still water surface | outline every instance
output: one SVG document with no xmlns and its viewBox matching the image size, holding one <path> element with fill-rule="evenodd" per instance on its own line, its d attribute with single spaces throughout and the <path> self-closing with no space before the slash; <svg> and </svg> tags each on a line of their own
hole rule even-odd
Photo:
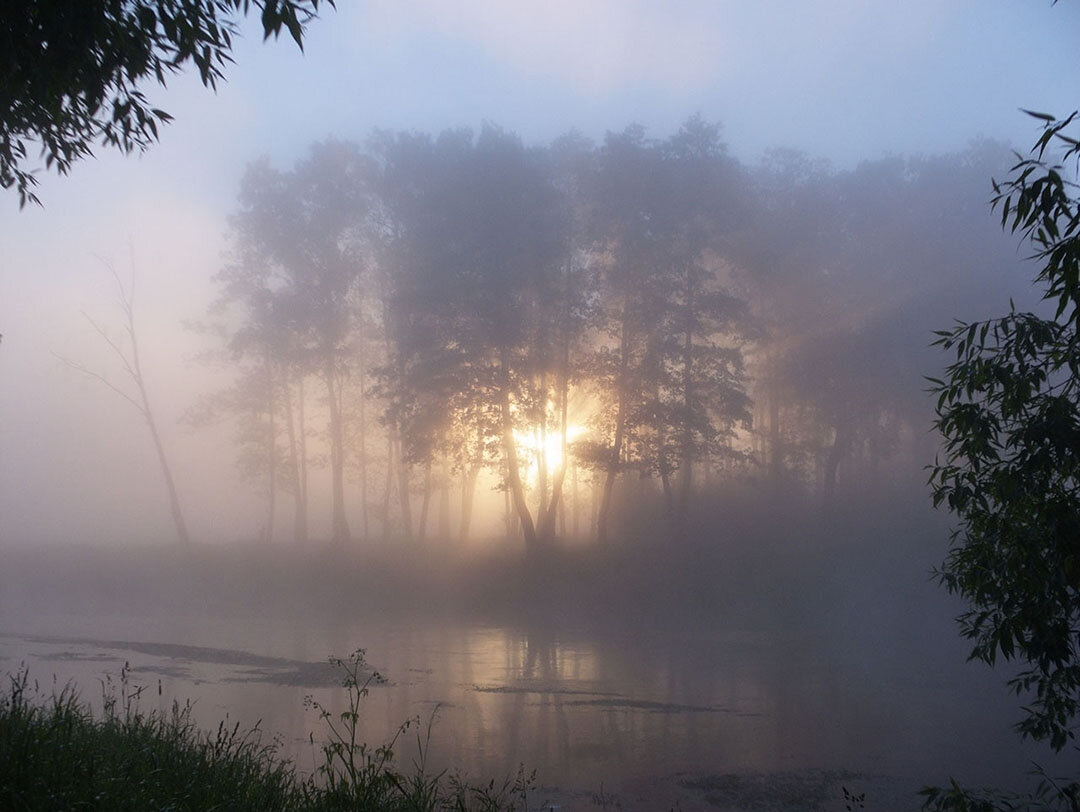
<svg viewBox="0 0 1080 812">
<path fill-rule="evenodd" d="M 118 615 L 85 613 L 19 618 L 19 629 L 0 622 L 0 669 L 12 671 L 24 661 L 38 679 L 74 680 L 93 699 L 100 679 L 130 662 L 133 682 L 147 686 L 142 706 L 167 708 L 174 698 L 191 698 L 197 721 L 212 728 L 224 717 L 281 737 L 282 750 L 304 770 L 314 765 L 311 737 L 324 737 L 323 725 L 303 701 L 310 694 L 330 708 L 341 709 L 346 698 L 325 658 L 364 647 L 368 663 L 388 679 L 365 700 L 362 732 L 370 743 L 389 741 L 404 720 L 420 718 L 395 748 L 406 762 L 416 757 L 416 737 L 428 738 L 427 761 L 434 769 L 451 766 L 477 778 L 512 776 L 520 763 L 537 770 L 537 795 L 567 809 L 596 809 L 613 796 L 624 809 L 738 808 L 730 796 L 716 793 L 718 777 L 737 776 L 772 787 L 795 781 L 811 797 L 805 808 L 840 808 L 840 785 L 868 789 L 874 808 L 917 808 L 918 800 L 907 793 L 925 783 L 945 781 L 951 775 L 975 784 L 1019 780 L 1038 750 L 1021 746 L 1007 727 L 1017 712 L 1001 685 L 1003 677 L 963 663 L 962 648 L 950 626 L 885 631 L 879 621 L 853 614 L 844 624 L 783 630 L 740 630 L 738 623 L 628 624 L 615 628 L 541 620 L 497 626 L 454 617 L 384 617 L 374 613 L 344 621 L 164 614 Z"/>
</svg>

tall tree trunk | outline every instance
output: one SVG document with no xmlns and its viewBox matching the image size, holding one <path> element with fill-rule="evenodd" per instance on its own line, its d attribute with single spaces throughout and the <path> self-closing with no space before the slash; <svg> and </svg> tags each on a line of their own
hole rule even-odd
<svg viewBox="0 0 1080 812">
<path fill-rule="evenodd" d="M 823 490 L 823 502 L 825 511 L 831 511 L 835 505 L 835 492 L 838 467 L 844 456 L 850 443 L 850 430 L 846 422 L 839 422 L 834 431 L 834 439 L 825 462 Z"/>
<path fill-rule="evenodd" d="M 770 354 L 767 360 L 769 379 L 767 396 L 769 413 L 768 423 L 769 427 L 768 456 L 768 479 L 774 488 L 779 487 L 783 468 L 783 453 L 780 420 L 780 405 L 778 372 L 776 368 L 777 362 Z"/>
<path fill-rule="evenodd" d="M 679 473 L 679 493 L 676 514 L 676 540 L 684 540 L 688 531 L 690 498 L 692 490 L 692 474 L 694 462 L 691 458 L 684 458 Z"/>
<path fill-rule="evenodd" d="M 190 539 L 174 480 L 150 405 L 142 371 L 135 331 L 131 299 L 124 293 L 123 302 L 127 316 L 129 337 L 132 349 L 132 357 L 131 372 L 139 393 L 142 412 L 149 428 L 165 481 L 170 503 L 170 510 L 179 542 L 184 545 L 190 544 Z"/>
<path fill-rule="evenodd" d="M 394 431 L 396 436 L 398 485 L 400 506 L 404 538 L 409 541 L 412 537 L 412 523 L 410 489 L 411 467 L 405 458 L 400 431 L 395 426 Z"/>
<path fill-rule="evenodd" d="M 504 497 L 504 525 L 506 538 L 513 538 L 515 534 L 515 514 L 513 508 L 509 485 L 508 468 L 504 460 L 502 475 L 503 474 L 504 487 L 502 488 Z"/>
<path fill-rule="evenodd" d="M 573 464 L 571 471 L 571 484 L 572 502 L 571 525 L 571 534 L 576 540 L 579 536 L 579 499 L 578 478 L 578 464 Z"/>
<path fill-rule="evenodd" d="M 417 535 L 418 540 L 422 542 L 425 540 L 432 484 L 431 463 L 429 459 L 425 466 L 422 502 L 418 526 Z"/>
<path fill-rule="evenodd" d="M 539 492 L 539 497 L 537 517 L 538 521 L 538 533 L 542 536 L 546 536 L 546 517 L 548 502 L 548 465 L 547 442 L 547 375 L 545 370 L 541 375 L 540 390 L 544 401 L 541 410 L 538 429 L 539 435 L 537 443 L 537 488 Z"/>
<path fill-rule="evenodd" d="M 155 448 L 165 481 L 169 498 L 171 515 L 176 529 L 179 541 L 184 545 L 190 544 L 190 538 L 170 467 L 165 454 L 155 422 L 147 404 L 145 417 L 150 430 Z M 145 392 L 143 398 L 145 403 Z"/>
<path fill-rule="evenodd" d="M 183 545 L 190 544 L 190 539 L 173 477 L 150 404 L 142 371 L 134 320 L 133 293 L 124 286 L 115 270 L 109 267 L 117 284 L 120 303 L 126 322 L 125 326 L 130 346 L 130 356 L 90 317 L 86 316 L 89 323 L 120 360 L 125 371 L 137 388 L 137 398 L 111 383 L 106 377 L 68 359 L 63 359 L 70 366 L 81 373 L 97 380 L 130 403 L 144 419 L 148 427 L 167 489 L 171 515 L 179 542 Z"/>
<path fill-rule="evenodd" d="M 481 466 L 471 462 L 462 473 L 460 526 L 459 531 L 459 540 L 463 542 L 468 539 L 470 530 L 475 498 L 475 486 Z"/>
<path fill-rule="evenodd" d="M 507 482 L 516 514 L 521 524 L 521 528 L 527 551 L 530 555 L 538 552 L 538 540 L 535 526 L 526 501 L 520 474 L 516 443 L 513 431 L 513 419 L 510 406 L 510 382 L 505 350 L 501 357 L 500 403 L 504 453 L 507 465 Z"/>
<path fill-rule="evenodd" d="M 271 362 L 267 351 L 265 361 L 267 384 L 268 434 L 267 439 L 268 485 L 268 497 L 266 527 L 264 537 L 264 541 L 269 544 L 273 542 L 276 513 L 277 473 L 277 434 L 274 383 Z"/>
<path fill-rule="evenodd" d="M 329 364 L 325 372 L 327 390 L 330 407 L 331 461 L 332 487 L 332 540 L 335 544 L 344 545 L 350 541 L 350 533 L 345 511 L 344 496 L 344 438 L 340 384 L 332 367 Z"/>
<path fill-rule="evenodd" d="M 556 519 L 563 507 L 562 494 L 568 461 L 568 445 L 567 441 L 568 423 L 569 357 L 569 316 L 564 313 L 565 328 L 563 332 L 557 393 L 558 400 L 560 427 L 560 446 L 561 452 L 560 465 L 552 485 L 550 502 L 546 505 L 542 504 L 538 533 L 544 540 L 549 540 L 555 535 Z M 546 450 L 546 436 L 543 444 Z M 565 536 L 565 526 L 563 532 Z"/>
<path fill-rule="evenodd" d="M 677 534 L 675 498 L 671 482 L 671 475 L 666 466 L 660 472 L 661 481 L 665 502 L 665 519 L 669 531 L 673 536 Z"/>
<path fill-rule="evenodd" d="M 680 466 L 680 483 L 676 522 L 676 535 L 681 541 L 687 533 L 689 504 L 692 485 L 692 474 L 694 458 L 693 414 L 693 319 L 695 304 L 695 289 L 691 267 L 688 263 L 686 271 L 685 308 L 685 326 L 683 348 L 683 397 L 682 444 Z"/>
<path fill-rule="evenodd" d="M 616 381 L 617 399 L 615 433 L 605 477 L 596 520 L 597 532 L 597 541 L 602 544 L 608 542 L 610 508 L 614 484 L 622 454 L 625 428 L 626 392 L 629 361 L 629 304 L 624 300 L 621 325 L 619 370 Z"/>
<path fill-rule="evenodd" d="M 359 444 L 361 531 L 362 538 L 366 540 L 369 536 L 368 475 L 366 408 L 366 376 L 362 366 L 359 373 L 359 423 L 358 440 Z"/>
<path fill-rule="evenodd" d="M 553 539 L 557 515 L 561 504 L 562 487 L 565 476 L 566 466 L 562 464 L 556 472 L 551 501 L 549 502 L 537 528 L 537 536 L 546 543 Z"/>
<path fill-rule="evenodd" d="M 440 502 L 439 511 L 439 537 L 441 541 L 448 541 L 450 536 L 450 501 L 449 497 L 450 481 L 450 471 L 447 463 L 444 459 L 439 485 Z"/>
<path fill-rule="evenodd" d="M 600 501 L 601 483 L 599 476 L 594 472 L 590 479 L 590 521 L 589 525 L 590 533 L 597 533 L 598 538 L 598 514 Z"/>
<path fill-rule="evenodd" d="M 307 543 L 307 511 L 306 496 L 300 463 L 300 456 L 297 439 L 297 428 L 295 424 L 296 414 L 293 408 L 291 386 L 287 380 L 284 387 L 285 418 L 287 429 L 287 436 L 289 448 L 289 467 L 293 481 L 294 513 L 294 529 L 293 533 L 294 541 L 298 543 Z M 301 405 L 300 414 L 304 412 Z M 299 433 L 303 432 L 302 424 Z M 302 382 L 300 392 L 302 398 Z"/>
<path fill-rule="evenodd" d="M 302 495 L 302 517 L 303 539 L 308 540 L 309 528 L 308 522 L 309 508 L 308 469 L 306 418 L 306 398 L 304 382 L 304 376 L 301 375 L 298 384 L 298 448 L 299 456 L 300 488 Z"/>
<path fill-rule="evenodd" d="M 394 455 L 395 449 L 392 434 L 387 432 L 386 474 L 382 508 L 382 533 L 384 541 L 391 537 L 390 508 L 394 477 Z"/>
</svg>

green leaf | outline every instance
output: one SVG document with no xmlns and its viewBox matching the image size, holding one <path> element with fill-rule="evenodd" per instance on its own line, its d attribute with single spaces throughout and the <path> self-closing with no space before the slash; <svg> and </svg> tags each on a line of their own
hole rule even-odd
<svg viewBox="0 0 1080 812">
<path fill-rule="evenodd" d="M 1022 108 L 1021 111 L 1032 117 L 1047 122 L 1052 122 L 1057 121 L 1055 117 L 1051 115 Z"/>
</svg>

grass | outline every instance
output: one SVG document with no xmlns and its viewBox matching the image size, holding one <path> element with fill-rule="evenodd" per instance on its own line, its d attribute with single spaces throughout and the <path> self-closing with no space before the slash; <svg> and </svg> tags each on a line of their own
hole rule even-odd
<svg viewBox="0 0 1080 812">
<path fill-rule="evenodd" d="M 428 774 L 422 757 L 404 772 L 395 763 L 392 743 L 372 748 L 357 737 L 361 704 L 377 674 L 366 673 L 361 650 L 348 658 L 331 660 L 341 669 L 349 700 L 348 709 L 336 715 L 309 698 L 327 728 L 327 740 L 322 746 L 322 763 L 311 776 L 298 772 L 292 763 L 278 756 L 276 742 L 265 743 L 258 728 L 246 732 L 222 722 L 214 733 L 203 732 L 191 719 L 191 706 L 174 703 L 169 713 L 139 710 L 140 689 L 129 685 L 126 667 L 117 683 L 109 678 L 103 684 L 103 711 L 96 715 L 71 684 L 45 693 L 24 668 L 9 677 L 9 685 L 0 699 L 0 808 L 7 810 L 140 810 L 251 810 L 261 812 L 355 810 L 366 812 L 501 812 L 527 808 L 533 778 L 520 769 L 515 779 L 478 785 L 446 772 Z"/>
</svg>

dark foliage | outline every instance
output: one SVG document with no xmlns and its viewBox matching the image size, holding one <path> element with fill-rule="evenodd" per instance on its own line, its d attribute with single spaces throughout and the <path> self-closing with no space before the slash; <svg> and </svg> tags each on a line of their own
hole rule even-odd
<svg viewBox="0 0 1080 812">
<path fill-rule="evenodd" d="M 32 189 L 38 183 L 27 163 L 34 143 L 39 144 L 46 165 L 65 175 L 75 161 L 91 155 L 95 142 L 127 152 L 146 149 L 158 136 L 158 127 L 172 119 L 167 112 L 150 105 L 142 89 L 148 81 L 165 86 L 167 77 L 193 62 L 204 85 L 214 89 L 229 61 L 239 18 L 254 6 L 259 10 L 265 38 L 279 35 L 284 28 L 301 48 L 305 25 L 315 16 L 320 0 L 34 0 L 24 3 L 5 3 L 0 12 L 0 187 L 17 189 L 21 204 L 39 201 Z"/>
<path fill-rule="evenodd" d="M 958 325 L 940 333 L 936 344 L 957 354 L 944 379 L 930 379 L 937 401 L 937 427 L 944 439 L 944 456 L 936 461 L 930 479 L 936 505 L 945 505 L 961 522 L 952 537 L 950 553 L 937 574 L 944 585 L 969 603 L 960 620 L 964 635 L 974 642 L 971 657 L 992 664 L 999 658 L 1024 662 L 1023 671 L 1008 683 L 1026 703 L 1018 731 L 1059 751 L 1073 738 L 1080 702 L 1080 434 L 1080 345 L 1077 338 L 1080 254 L 1080 210 L 1064 164 L 1080 155 L 1080 143 L 1065 132 L 1077 114 L 1062 120 L 1033 112 L 1046 126 L 1030 157 L 1018 160 L 1011 181 L 994 186 L 1003 226 L 1023 235 L 1034 247 L 1041 269 L 1035 280 L 1055 307 L 1053 319 L 1012 309 L 1004 318 Z M 951 791 L 932 790 L 927 804 L 938 809 L 1024 808 L 973 797 L 955 787 Z M 1054 795 L 1067 808 L 1076 809 L 1075 788 L 1071 784 Z M 1050 146 L 1065 146 L 1061 162 L 1050 163 L 1045 156 Z"/>
<path fill-rule="evenodd" d="M 126 666 L 117 682 L 108 679 L 103 685 L 103 713 L 95 716 L 70 685 L 45 695 L 24 669 L 9 678 L 8 690 L 0 697 L 0 808 L 7 810 L 51 809 L 164 810 L 352 810 L 428 812 L 439 810 L 498 812 L 526 805 L 533 778 L 520 769 L 516 778 L 477 785 L 444 773 L 427 774 L 422 759 L 407 773 L 396 769 L 391 743 L 372 749 L 357 737 L 361 705 L 370 685 L 382 679 L 365 667 L 362 649 L 346 659 L 330 658 L 341 671 L 349 709 L 337 715 L 312 702 L 329 736 L 322 746 L 323 761 L 315 776 L 303 775 L 277 756 L 275 744 L 264 744 L 259 730 L 241 731 L 238 725 L 220 724 L 214 733 L 204 733 L 191 721 L 190 706 L 174 704 L 170 713 L 142 712 L 138 704 L 142 690 L 129 684 Z"/>
</svg>

